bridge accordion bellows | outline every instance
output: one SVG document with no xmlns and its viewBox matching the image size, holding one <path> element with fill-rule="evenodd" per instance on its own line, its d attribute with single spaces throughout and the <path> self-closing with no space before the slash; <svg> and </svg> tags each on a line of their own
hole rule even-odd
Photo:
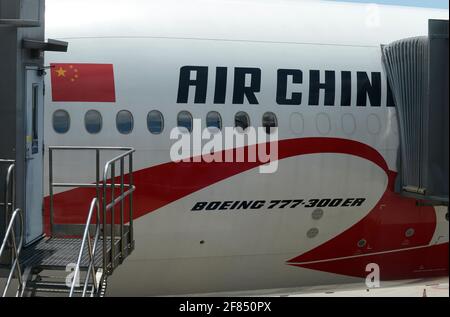
<svg viewBox="0 0 450 317">
<path fill-rule="evenodd" d="M 382 47 L 383 61 L 392 90 L 397 109 L 398 120 L 400 132 L 400 176 L 402 193 L 437 203 L 442 203 L 448 205 L 449 144 L 448 115 L 448 21 L 429 20 L 429 36 L 403 39 Z"/>
</svg>

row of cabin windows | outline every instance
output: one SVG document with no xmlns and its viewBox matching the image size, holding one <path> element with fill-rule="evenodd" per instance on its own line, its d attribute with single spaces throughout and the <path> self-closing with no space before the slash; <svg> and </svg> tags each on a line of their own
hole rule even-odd
<svg viewBox="0 0 450 317">
<path fill-rule="evenodd" d="M 86 131 L 91 134 L 96 134 L 101 131 L 103 123 L 102 117 L 99 111 L 95 110 L 90 110 L 85 113 L 84 122 Z M 132 132 L 134 125 L 134 121 L 133 116 L 129 110 L 120 110 L 116 116 L 116 127 L 119 133 L 124 134 L 128 134 Z M 54 111 L 52 121 L 55 132 L 63 134 L 69 130 L 70 126 L 70 117 L 67 111 L 61 109 Z M 147 126 L 149 131 L 153 134 L 160 134 L 164 128 L 164 118 L 161 112 L 157 110 L 151 110 L 147 116 Z M 190 112 L 186 111 L 180 111 L 177 116 L 177 126 L 186 128 L 190 133 L 192 130 L 193 122 L 193 118 Z M 213 128 L 222 129 L 222 119 L 219 113 L 215 111 L 209 111 L 206 116 L 206 127 Z M 265 112 L 262 118 L 262 124 L 266 129 L 266 133 L 270 133 L 270 128 L 278 126 L 276 115 L 272 112 Z M 244 130 L 250 126 L 250 118 L 246 112 L 240 111 L 235 114 L 235 127 L 239 127 Z"/>
</svg>

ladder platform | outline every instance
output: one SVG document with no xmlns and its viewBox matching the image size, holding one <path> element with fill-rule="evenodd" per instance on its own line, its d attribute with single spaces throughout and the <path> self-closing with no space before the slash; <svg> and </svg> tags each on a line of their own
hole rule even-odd
<svg viewBox="0 0 450 317">
<path fill-rule="evenodd" d="M 20 260 L 22 268 L 31 267 L 39 267 L 43 269 L 51 269 L 60 268 L 65 269 L 70 262 L 76 265 L 77 262 L 82 241 L 78 238 L 64 238 L 46 237 L 34 244 L 23 249 L 20 255 Z M 94 261 L 96 266 L 102 266 L 103 256 L 101 249 L 104 240 L 100 237 L 97 243 L 97 248 L 99 249 L 96 253 Z M 87 245 L 86 243 L 80 268 L 83 269 L 87 269 L 89 262 L 89 258 Z M 107 254 L 109 257 L 111 250 L 111 239 L 107 238 Z M 115 239 L 117 243 L 121 238 L 117 237 Z"/>
</svg>

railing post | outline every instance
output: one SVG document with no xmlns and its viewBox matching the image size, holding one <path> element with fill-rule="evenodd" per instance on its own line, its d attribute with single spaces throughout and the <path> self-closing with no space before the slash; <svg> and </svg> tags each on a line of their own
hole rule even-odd
<svg viewBox="0 0 450 317">
<path fill-rule="evenodd" d="M 99 187 L 100 177 L 100 150 L 98 149 L 94 150 L 96 151 L 96 195 L 97 199 L 100 199 L 100 191 Z"/>
<path fill-rule="evenodd" d="M 11 203 L 10 210 L 11 214 L 15 209 L 15 205 L 16 187 L 16 174 L 15 163 L 14 163 L 12 172 L 11 190 Z"/>
<path fill-rule="evenodd" d="M 4 217 L 5 223 L 5 229 L 8 224 L 10 220 L 9 216 L 11 215 L 11 218 L 15 207 L 15 163 L 11 163 L 7 169 L 4 188 L 5 198 L 4 204 L 5 208 L 4 209 L 5 213 Z M 14 257 L 14 252 L 11 245 L 7 245 L 11 248 L 10 251 L 10 255 L 11 261 Z"/>
<path fill-rule="evenodd" d="M 129 201 L 129 243 L 132 244 L 134 240 L 133 239 L 133 191 L 130 192 Z M 129 184 L 131 190 L 134 186 L 133 181 L 133 152 L 129 153 Z"/>
<path fill-rule="evenodd" d="M 10 189 L 10 193 L 9 200 L 10 198 L 10 203 L 8 203 L 9 209 L 7 207 L 8 213 L 8 214 L 12 214 L 14 212 L 15 208 L 15 164 L 14 164 L 9 167 L 8 172 L 10 172 L 8 176 L 9 176 L 8 182 L 9 182 Z M 14 238 L 13 243 L 13 248 L 16 248 L 15 243 L 15 237 L 14 228 L 12 228 L 12 234 Z M 11 257 L 12 259 L 14 255 L 14 251 L 12 248 L 11 253 Z"/>
<path fill-rule="evenodd" d="M 115 194 L 114 196 L 115 188 L 115 163 L 114 160 L 111 164 L 111 203 L 112 201 L 111 208 L 111 266 L 113 271 L 115 266 L 114 260 L 115 262 L 115 215 L 114 211 L 115 207 L 114 200 Z"/>
<path fill-rule="evenodd" d="M 124 158 L 123 156 L 120 160 L 120 190 L 121 194 L 120 207 L 120 244 L 121 260 L 123 259 L 124 253 L 123 228 L 124 230 L 124 197 L 123 199 L 124 191 Z"/>
<path fill-rule="evenodd" d="M 13 163 L 8 166 L 7 171 L 5 186 L 5 223 L 7 223 L 9 219 L 8 220 L 8 215 L 13 212 L 14 208 L 15 194 L 15 163 Z"/>
<path fill-rule="evenodd" d="M 4 192 L 4 218 L 5 228 L 6 228 L 8 224 L 9 206 L 9 189 L 11 185 L 10 184 L 10 179 L 9 181 L 11 165 L 9 165 L 6 171 L 6 175 L 5 182 L 4 187 L 5 185 Z"/>
<path fill-rule="evenodd" d="M 107 175 L 107 169 L 105 168 L 104 172 L 105 174 L 103 180 L 103 194 L 102 205 L 103 227 L 103 233 L 102 231 L 103 237 L 103 269 L 106 274 L 108 269 L 107 256 L 107 218 L 107 186 L 107 181 L 106 183 Z"/>
</svg>

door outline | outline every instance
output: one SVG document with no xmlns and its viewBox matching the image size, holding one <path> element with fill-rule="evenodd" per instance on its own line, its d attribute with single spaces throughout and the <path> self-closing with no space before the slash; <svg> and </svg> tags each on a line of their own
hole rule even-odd
<svg viewBox="0 0 450 317">
<path fill-rule="evenodd" d="M 44 118 L 44 81 L 37 67 L 29 66 L 25 68 L 25 109 L 24 113 L 25 119 L 25 212 L 24 216 L 25 224 L 25 244 L 29 244 L 40 238 L 43 234 L 43 214 L 42 210 L 43 202 L 43 181 L 44 153 L 43 140 L 44 126 L 43 122 Z"/>
</svg>

